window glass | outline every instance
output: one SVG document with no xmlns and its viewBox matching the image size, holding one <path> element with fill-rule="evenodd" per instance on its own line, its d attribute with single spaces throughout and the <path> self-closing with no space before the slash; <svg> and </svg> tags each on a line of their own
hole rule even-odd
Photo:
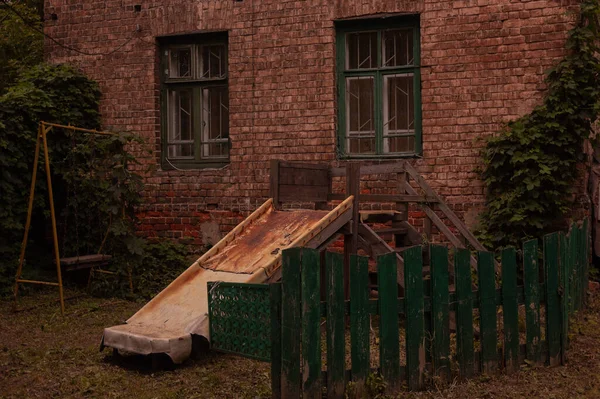
<svg viewBox="0 0 600 399">
<path fill-rule="evenodd" d="M 346 42 L 347 46 L 346 53 L 346 69 L 368 69 L 377 67 L 377 32 L 361 32 L 359 33 L 350 33 L 346 35 Z"/>
</svg>

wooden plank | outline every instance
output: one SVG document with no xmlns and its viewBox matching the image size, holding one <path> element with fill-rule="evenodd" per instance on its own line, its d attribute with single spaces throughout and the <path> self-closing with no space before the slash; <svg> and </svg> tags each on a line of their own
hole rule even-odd
<svg viewBox="0 0 600 399">
<path fill-rule="evenodd" d="M 305 247 L 312 248 L 318 248 L 321 244 L 325 242 L 331 237 L 341 233 L 340 230 L 350 222 L 352 218 L 352 208 L 348 208 L 342 212 L 333 222 L 329 224 L 322 230 L 317 234 L 312 237 L 309 241 L 304 244 Z"/>
<path fill-rule="evenodd" d="M 327 303 L 327 330 L 326 334 L 327 338 L 327 386 L 328 398 L 343 398 L 345 387 L 345 325 L 344 314 L 345 312 L 344 293 L 343 258 L 340 254 L 328 252 L 326 255 L 327 277 L 327 290 L 328 294 Z"/>
<path fill-rule="evenodd" d="M 361 166 L 360 171 L 360 175 L 382 174 L 397 173 L 405 172 L 404 161 L 395 162 L 378 164 L 376 165 L 371 165 Z M 331 168 L 331 177 L 341 177 L 346 176 L 346 168 Z"/>
<path fill-rule="evenodd" d="M 405 261 L 405 286 L 406 342 L 406 370 L 408 386 L 409 390 L 414 391 L 423 389 L 426 359 L 425 352 L 424 315 L 424 294 L 423 271 L 422 249 L 419 245 L 403 251 L 403 257 Z"/>
<path fill-rule="evenodd" d="M 270 160 L 270 183 L 269 194 L 273 201 L 273 204 L 276 209 L 280 209 L 279 188 L 279 161 L 274 159 Z"/>
<path fill-rule="evenodd" d="M 366 241 L 370 243 L 373 248 L 373 251 L 378 254 L 395 252 L 393 248 L 392 248 L 367 225 L 360 223 L 359 228 L 359 233 Z M 403 258 L 399 254 L 395 254 L 397 261 L 398 266 L 397 279 L 397 283 L 403 288 L 405 287 L 404 274 L 404 262 Z"/>
<path fill-rule="evenodd" d="M 282 202 L 288 201 L 301 202 L 309 202 L 328 201 L 328 186 L 306 186 L 283 184 L 279 184 L 279 200 Z"/>
<path fill-rule="evenodd" d="M 583 298 L 583 267 L 581 258 L 582 230 L 577 223 L 573 223 L 573 229 L 575 232 L 574 241 L 571 245 L 573 246 L 571 253 L 572 258 L 572 263 L 575 271 L 574 275 L 575 279 L 575 294 L 574 310 L 579 310 L 582 308 Z"/>
<path fill-rule="evenodd" d="M 476 250 L 481 251 L 486 251 L 483 246 L 475 237 L 458 217 L 435 192 L 420 175 L 413 166 L 406 162 L 405 166 L 406 170 L 409 174 L 425 192 L 427 196 L 431 196 L 437 199 L 439 203 L 439 208 Z"/>
<path fill-rule="evenodd" d="M 538 249 L 538 240 L 535 239 L 524 242 L 523 247 L 524 269 L 523 267 L 526 317 L 526 337 L 527 359 L 536 364 L 540 363 L 541 359 L 540 305 L 539 278 Z"/>
<path fill-rule="evenodd" d="M 416 195 L 405 194 L 401 195 L 395 194 L 359 194 L 359 200 L 366 202 L 385 202 L 408 203 L 438 203 L 438 199 L 434 197 L 430 196 Z"/>
<path fill-rule="evenodd" d="M 281 390 L 282 398 L 299 398 L 301 390 L 300 369 L 301 319 L 301 253 L 302 249 L 297 247 L 283 250 L 282 279 L 282 335 L 281 333 L 282 347 L 286 350 L 282 350 L 281 363 L 282 374 L 281 383 Z"/>
<path fill-rule="evenodd" d="M 282 350 L 281 336 L 282 332 L 281 327 L 281 283 L 270 284 L 270 302 L 271 312 L 270 316 L 271 322 L 271 389 L 272 393 L 271 397 L 274 399 L 278 399 L 282 397 L 281 386 L 281 368 L 282 370 L 281 362 L 282 358 L 281 348 Z"/>
<path fill-rule="evenodd" d="M 380 326 L 379 330 L 380 336 L 380 368 L 382 376 L 387 385 L 387 393 L 396 393 L 400 387 L 399 337 L 398 289 L 397 284 L 397 260 L 395 252 L 378 256 L 377 260 L 379 289 L 379 303 Z"/>
<path fill-rule="evenodd" d="M 584 290 L 583 305 L 584 309 L 588 304 L 588 297 L 589 271 L 590 264 L 589 253 L 589 243 L 590 239 L 589 224 L 589 218 L 586 217 L 583 222 L 582 231 L 582 252 L 583 276 L 583 286 Z"/>
<path fill-rule="evenodd" d="M 280 167 L 279 176 L 279 183 L 283 185 L 313 186 L 329 186 L 329 174 L 327 169 L 322 170 L 308 169 L 292 167 Z"/>
<path fill-rule="evenodd" d="M 502 250 L 502 288 L 504 339 L 504 361 L 506 373 L 510 373 L 518 371 L 519 367 L 518 355 L 519 351 L 518 308 L 517 291 L 517 274 L 516 253 L 515 248 L 510 247 Z"/>
<path fill-rule="evenodd" d="M 328 164 L 314 164 L 298 162 L 278 161 L 280 166 L 280 167 L 285 168 L 306 169 L 319 171 L 320 170 L 328 170 L 330 169 Z"/>
<path fill-rule="evenodd" d="M 321 330 L 320 323 L 321 319 L 320 310 L 320 255 L 318 251 L 313 249 L 303 248 L 302 253 L 301 279 L 302 317 L 302 366 L 303 388 L 302 393 L 304 398 L 313 398 L 321 395 Z"/>
<path fill-rule="evenodd" d="M 353 198 L 352 213 L 352 221 L 353 221 L 351 234 L 344 237 L 344 274 L 345 278 L 344 283 L 344 291 L 346 296 L 349 300 L 349 283 L 350 255 L 358 253 L 358 236 L 359 212 L 360 208 L 359 204 L 360 182 L 360 163 L 348 163 L 346 166 L 346 195 Z"/>
<path fill-rule="evenodd" d="M 448 381 L 451 375 L 450 360 L 449 299 L 448 249 L 444 246 L 430 245 L 431 267 L 431 273 L 432 293 L 431 297 L 432 333 L 432 351 L 433 371 L 435 376 L 441 377 L 443 381 Z"/>
<path fill-rule="evenodd" d="M 573 232 L 568 236 L 561 232 L 559 234 L 559 292 L 562 291 L 562 295 L 560 295 L 561 321 L 561 337 L 560 358 L 563 365 L 567 363 L 568 335 L 568 329 L 572 290 L 570 279 L 572 276 L 572 256 L 571 249 L 575 247 L 571 240 L 573 237 Z"/>
<path fill-rule="evenodd" d="M 575 223 L 573 223 L 567 236 L 566 235 L 565 245 L 567 268 L 568 283 L 565 283 L 564 290 L 566 287 L 566 295 L 564 291 L 562 297 L 563 301 L 567 299 L 569 304 L 568 309 L 569 313 L 576 310 L 577 304 L 578 289 L 577 282 L 577 261 L 576 256 L 578 236 L 577 227 Z M 559 275 L 561 275 L 563 267 L 559 265 Z M 563 244 L 560 234 L 559 239 L 560 244 Z M 560 253 L 562 253 L 563 249 L 559 249 Z M 560 278 L 562 283 L 562 275 Z"/>
<path fill-rule="evenodd" d="M 489 375 L 497 372 L 498 368 L 497 333 L 497 315 L 494 258 L 493 252 L 479 251 L 478 256 L 479 299 L 480 321 L 481 362 L 481 371 Z"/>
<path fill-rule="evenodd" d="M 548 347 L 548 362 L 550 366 L 556 366 L 560 364 L 561 332 L 561 313 L 559 291 L 559 236 L 557 232 L 544 236 L 544 257 L 546 300 L 546 339 Z"/>
<path fill-rule="evenodd" d="M 473 318 L 473 298 L 470 261 L 470 251 L 465 249 L 456 249 L 455 256 L 455 271 L 456 275 L 455 279 L 457 303 L 456 314 L 456 320 L 457 330 L 456 334 L 457 346 L 457 357 L 460 369 L 460 374 L 461 378 L 471 378 L 474 374 L 474 341 Z"/>
<path fill-rule="evenodd" d="M 350 321 L 351 343 L 351 364 L 352 380 L 355 384 L 355 398 L 362 398 L 365 393 L 365 385 L 370 369 L 370 354 L 369 350 L 370 340 L 369 289 L 368 258 L 355 255 L 351 255 L 350 276 Z"/>
</svg>

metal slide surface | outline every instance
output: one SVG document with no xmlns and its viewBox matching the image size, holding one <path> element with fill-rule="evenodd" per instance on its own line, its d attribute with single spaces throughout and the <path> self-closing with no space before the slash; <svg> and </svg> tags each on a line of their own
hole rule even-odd
<svg viewBox="0 0 600 399">
<path fill-rule="evenodd" d="M 104 329 L 101 345 L 139 354 L 166 353 L 176 363 L 180 363 L 189 357 L 192 350 L 192 333 L 209 339 L 207 281 L 217 281 L 259 283 L 266 281 L 281 264 L 281 253 L 283 249 L 304 245 L 312 238 L 333 222 L 351 206 L 350 197 L 331 212 L 306 210 L 290 211 L 275 211 L 270 199 L 192 265 L 160 293 L 137 312 L 125 324 Z"/>
</svg>

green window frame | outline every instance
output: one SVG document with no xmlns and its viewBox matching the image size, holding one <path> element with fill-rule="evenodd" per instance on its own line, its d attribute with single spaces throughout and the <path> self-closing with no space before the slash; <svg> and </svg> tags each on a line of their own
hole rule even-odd
<svg viewBox="0 0 600 399">
<path fill-rule="evenodd" d="M 161 147 L 161 163 L 163 170 L 217 168 L 228 164 L 230 144 L 229 135 L 229 105 L 228 82 L 227 33 L 200 34 L 159 38 L 160 49 Z"/>
<path fill-rule="evenodd" d="M 377 19 L 342 21 L 336 23 L 336 57 L 338 100 L 338 154 L 340 158 L 396 158 L 422 156 L 421 78 L 420 51 L 420 25 L 418 16 L 412 15 Z"/>
</svg>

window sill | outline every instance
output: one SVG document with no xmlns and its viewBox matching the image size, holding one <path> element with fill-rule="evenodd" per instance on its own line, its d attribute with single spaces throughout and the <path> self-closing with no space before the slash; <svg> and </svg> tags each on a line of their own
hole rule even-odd
<svg viewBox="0 0 600 399">
<path fill-rule="evenodd" d="M 422 155 L 413 153 L 409 153 L 405 154 L 400 154 L 378 155 L 369 154 L 367 155 L 339 155 L 337 160 L 355 160 L 374 161 L 396 159 L 417 159 L 422 158 Z"/>
<path fill-rule="evenodd" d="M 226 167 L 230 164 L 229 160 L 225 161 L 203 162 L 180 162 L 168 161 L 163 159 L 161 163 L 161 171 L 185 171 L 183 172 L 192 171 L 213 171 L 222 169 Z"/>
</svg>

